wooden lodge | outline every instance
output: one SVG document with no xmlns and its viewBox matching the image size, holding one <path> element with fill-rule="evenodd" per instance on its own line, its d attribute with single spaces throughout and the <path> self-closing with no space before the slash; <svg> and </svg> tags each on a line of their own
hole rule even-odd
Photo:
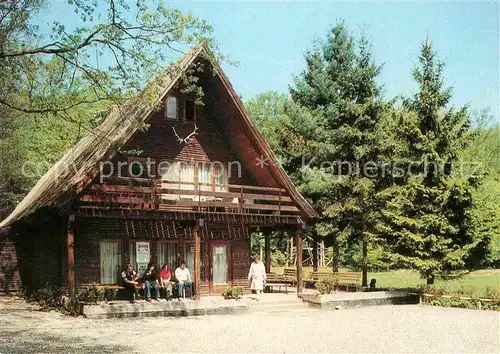
<svg viewBox="0 0 500 354">
<path fill-rule="evenodd" d="M 194 276 L 196 296 L 218 294 L 228 285 L 248 285 L 247 276 L 250 263 L 250 232 L 262 231 L 269 246 L 270 230 L 286 229 L 295 234 L 300 259 L 301 229 L 306 221 L 315 216 L 315 212 L 297 190 L 276 159 L 268 144 L 253 124 L 241 101 L 218 64 L 210 59 L 208 47 L 200 45 L 190 51 L 170 70 L 124 105 L 111 110 L 103 123 L 66 153 L 39 181 L 8 217 L 0 223 L 0 284 L 3 291 L 17 290 L 21 284 L 28 289 L 35 289 L 48 283 L 68 290 L 71 295 L 78 286 L 93 283 L 114 285 L 121 283 L 120 272 L 129 262 L 139 271 L 150 260 L 159 266 L 167 262 L 174 269 L 183 258 Z M 189 72 L 196 78 L 204 93 L 201 104 L 197 103 L 195 94 L 185 93 L 183 77 Z M 156 103 L 147 103 L 148 91 L 155 89 Z M 297 285 L 301 286 L 301 259 L 297 263 Z M 270 268 L 269 247 L 266 247 L 266 268 Z"/>
</svg>

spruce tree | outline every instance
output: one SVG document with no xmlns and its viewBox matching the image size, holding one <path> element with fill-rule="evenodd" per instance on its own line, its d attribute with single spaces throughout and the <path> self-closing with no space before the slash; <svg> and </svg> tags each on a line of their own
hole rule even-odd
<svg viewBox="0 0 500 354">
<path fill-rule="evenodd" d="M 313 200 L 314 206 L 321 216 L 315 227 L 316 235 L 324 237 L 333 237 L 334 248 L 338 251 L 338 241 L 363 241 L 363 285 L 367 286 L 367 243 L 375 237 L 373 232 L 376 221 L 376 208 L 375 197 L 381 184 L 377 160 L 380 151 L 377 130 L 384 105 L 380 96 L 380 87 L 374 82 L 381 68 L 374 64 L 369 41 L 364 37 L 357 41 L 349 34 L 342 22 L 333 28 L 322 47 L 316 46 L 306 56 L 307 69 L 297 78 L 291 92 L 293 101 L 301 107 L 307 109 L 314 118 L 313 134 L 308 134 L 312 138 L 310 156 L 305 156 L 306 161 L 312 163 L 306 168 L 302 168 L 299 185 L 305 196 Z M 338 270 L 338 252 L 334 264 L 334 270 Z"/>
<path fill-rule="evenodd" d="M 449 105 L 452 96 L 451 89 L 444 87 L 442 71 L 445 64 L 437 58 L 430 42 L 426 40 L 422 45 L 418 65 L 412 72 L 413 77 L 418 85 L 418 92 L 412 97 L 405 100 L 396 134 L 407 147 L 402 155 L 406 172 L 405 176 L 399 180 L 399 185 L 392 190 L 392 198 L 381 212 L 388 224 L 385 235 L 397 265 L 408 266 L 419 270 L 422 276 L 431 285 L 436 275 L 446 271 L 463 267 L 466 256 L 473 243 L 474 229 L 472 192 L 478 182 L 477 178 L 460 176 L 457 164 L 460 151 L 466 146 L 469 136 L 469 115 L 466 107 L 456 110 Z"/>
</svg>

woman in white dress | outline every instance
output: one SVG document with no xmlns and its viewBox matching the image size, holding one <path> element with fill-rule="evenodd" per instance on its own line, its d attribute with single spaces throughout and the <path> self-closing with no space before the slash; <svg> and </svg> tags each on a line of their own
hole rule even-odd
<svg viewBox="0 0 500 354">
<path fill-rule="evenodd" d="M 260 293 L 261 294 L 263 290 L 265 279 L 266 281 L 266 273 L 264 264 L 260 261 L 260 257 L 258 255 L 254 255 L 254 260 L 251 264 L 248 276 L 248 280 L 251 280 L 251 290 L 255 290 L 257 297 L 257 301 Z"/>
</svg>

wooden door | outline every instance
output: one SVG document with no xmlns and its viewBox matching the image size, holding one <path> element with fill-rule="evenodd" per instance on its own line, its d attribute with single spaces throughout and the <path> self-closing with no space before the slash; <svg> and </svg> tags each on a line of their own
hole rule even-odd
<svg viewBox="0 0 500 354">
<path fill-rule="evenodd" d="M 213 294 L 220 294 L 226 287 L 230 285 L 229 266 L 229 262 L 230 262 L 228 249 L 229 249 L 227 242 L 219 242 L 215 243 L 211 243 L 210 248 L 210 292 Z"/>
</svg>

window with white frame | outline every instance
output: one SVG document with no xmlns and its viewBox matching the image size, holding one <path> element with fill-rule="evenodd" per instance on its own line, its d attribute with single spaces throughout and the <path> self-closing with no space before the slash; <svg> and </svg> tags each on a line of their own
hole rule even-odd
<svg viewBox="0 0 500 354">
<path fill-rule="evenodd" d="M 100 280 L 101 284 L 119 284 L 120 276 L 122 254 L 121 245 L 120 241 L 100 241 Z"/>
<path fill-rule="evenodd" d="M 221 192 L 219 191 L 227 191 L 228 180 L 228 176 L 226 171 L 223 165 L 221 164 L 215 164 L 214 163 L 213 168 L 215 191 Z"/>
<path fill-rule="evenodd" d="M 162 188 L 173 190 L 194 190 L 194 165 L 190 163 L 186 162 L 177 161 L 168 165 L 164 170 L 160 171 L 162 174 Z M 164 193 L 162 196 L 163 199 L 172 200 L 178 200 L 179 197 L 186 198 L 193 197 L 192 195 L 180 196 L 174 193 Z"/>
<path fill-rule="evenodd" d="M 173 96 L 168 96 L 166 99 L 165 103 L 166 109 L 166 118 L 175 120 L 178 118 L 177 113 L 177 98 Z"/>
<path fill-rule="evenodd" d="M 179 175 L 180 189 L 187 190 L 194 190 L 194 165 L 190 163 L 184 162 L 179 162 Z"/>
<path fill-rule="evenodd" d="M 200 163 L 198 166 L 198 183 L 200 183 L 199 190 L 204 191 L 209 191 L 210 189 L 209 183 L 210 185 L 211 183 L 211 169 L 212 167 L 210 163 Z"/>
</svg>

